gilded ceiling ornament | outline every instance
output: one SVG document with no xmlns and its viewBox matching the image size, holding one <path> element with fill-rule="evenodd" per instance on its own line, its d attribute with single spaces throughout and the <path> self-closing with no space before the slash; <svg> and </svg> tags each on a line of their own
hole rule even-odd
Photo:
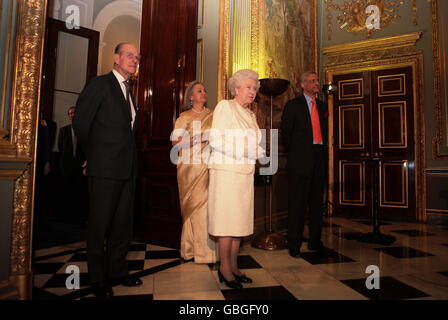
<svg viewBox="0 0 448 320">
<path fill-rule="evenodd" d="M 327 28 L 328 40 L 331 40 L 332 30 L 332 17 L 333 17 L 331 13 L 331 4 L 332 0 L 325 0 L 325 3 L 327 3 L 327 9 L 328 13 L 327 14 L 327 19 L 328 23 L 327 24 Z"/>
<path fill-rule="evenodd" d="M 417 8 L 416 0 L 411 0 L 412 4 L 413 18 L 413 23 L 414 25 L 418 25 L 417 15 L 418 7 Z"/>
<path fill-rule="evenodd" d="M 404 4 L 404 1 L 369 0 L 360 0 L 344 1 L 344 5 L 333 4 L 328 0 L 326 2 L 329 15 L 331 15 L 330 10 L 337 10 L 343 12 L 337 16 L 337 22 L 340 26 L 340 28 L 352 33 L 364 33 L 368 37 L 372 36 L 377 31 L 393 23 L 400 18 L 397 12 L 400 5 Z M 415 14 L 414 23 L 416 23 L 416 9 Z"/>
</svg>

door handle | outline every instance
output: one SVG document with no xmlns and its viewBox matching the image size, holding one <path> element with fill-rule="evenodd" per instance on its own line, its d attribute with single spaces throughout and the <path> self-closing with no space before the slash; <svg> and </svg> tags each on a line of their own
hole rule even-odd
<svg viewBox="0 0 448 320">
<path fill-rule="evenodd" d="M 381 152 L 378 153 L 377 151 L 374 155 L 375 157 L 382 156 L 383 156 L 383 153 Z"/>
<path fill-rule="evenodd" d="M 369 157 L 370 155 L 370 153 L 368 152 L 366 153 L 361 153 L 361 157 Z"/>
</svg>

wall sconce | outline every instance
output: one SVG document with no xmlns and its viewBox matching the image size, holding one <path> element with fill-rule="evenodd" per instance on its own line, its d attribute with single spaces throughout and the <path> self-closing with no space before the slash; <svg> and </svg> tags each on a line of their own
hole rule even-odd
<svg viewBox="0 0 448 320">
<path fill-rule="evenodd" d="M 322 91 L 328 98 L 328 95 L 331 95 L 337 91 L 337 86 L 333 84 L 331 82 L 327 84 L 324 84 L 322 87 Z"/>
</svg>

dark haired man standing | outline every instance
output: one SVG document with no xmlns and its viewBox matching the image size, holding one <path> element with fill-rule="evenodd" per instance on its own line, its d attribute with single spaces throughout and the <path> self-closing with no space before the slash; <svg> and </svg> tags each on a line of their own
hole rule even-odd
<svg viewBox="0 0 448 320">
<path fill-rule="evenodd" d="M 87 205 L 87 179 L 82 173 L 82 166 L 85 160 L 84 154 L 78 145 L 76 135 L 74 134 L 72 125 L 71 123 L 61 128 L 60 127 L 58 139 L 58 147 L 60 154 L 60 168 L 62 173 L 64 184 L 64 207 L 68 212 L 69 216 L 66 217 L 69 221 L 82 223 L 85 222 Z M 74 116 L 76 108 L 73 106 L 68 109 L 68 117 L 71 122 Z"/>
<path fill-rule="evenodd" d="M 80 145 L 86 156 L 90 203 L 89 208 L 87 249 L 89 278 L 93 286 L 95 295 L 100 298 L 114 295 L 111 286 L 118 283 L 128 286 L 136 286 L 142 284 L 142 280 L 128 276 L 128 267 L 126 257 L 131 236 L 134 194 L 136 178 L 137 162 L 136 142 L 134 134 L 136 119 L 136 106 L 132 95 L 129 90 L 128 79 L 136 72 L 139 61 L 139 57 L 136 47 L 129 43 L 121 43 L 116 47 L 114 57 L 114 67 L 111 73 L 93 78 L 84 88 L 80 95 L 76 104 L 76 111 L 73 121 L 73 127 Z"/>
<path fill-rule="evenodd" d="M 300 252 L 304 228 L 305 218 L 307 205 L 309 205 L 309 236 L 308 249 L 322 253 L 326 250 L 321 241 L 323 192 L 327 169 L 327 119 L 325 115 L 328 107 L 315 97 L 319 91 L 319 80 L 316 72 L 305 72 L 299 80 L 304 93 L 289 101 L 285 106 L 282 116 L 282 122 L 281 127 L 284 146 L 288 152 L 287 168 L 288 172 L 288 242 L 289 252 L 292 257 L 300 257 Z"/>
</svg>

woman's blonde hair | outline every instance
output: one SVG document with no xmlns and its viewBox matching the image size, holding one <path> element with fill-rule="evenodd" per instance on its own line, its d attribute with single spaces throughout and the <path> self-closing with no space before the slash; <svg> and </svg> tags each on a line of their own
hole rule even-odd
<svg viewBox="0 0 448 320">
<path fill-rule="evenodd" d="M 236 94 L 235 88 L 240 88 L 243 83 L 246 79 L 252 79 L 256 81 L 257 85 L 257 92 L 260 87 L 260 83 L 258 79 L 258 73 L 252 70 L 248 69 L 243 69 L 234 73 L 230 79 L 229 77 L 228 84 L 228 88 L 233 98 Z"/>
</svg>

